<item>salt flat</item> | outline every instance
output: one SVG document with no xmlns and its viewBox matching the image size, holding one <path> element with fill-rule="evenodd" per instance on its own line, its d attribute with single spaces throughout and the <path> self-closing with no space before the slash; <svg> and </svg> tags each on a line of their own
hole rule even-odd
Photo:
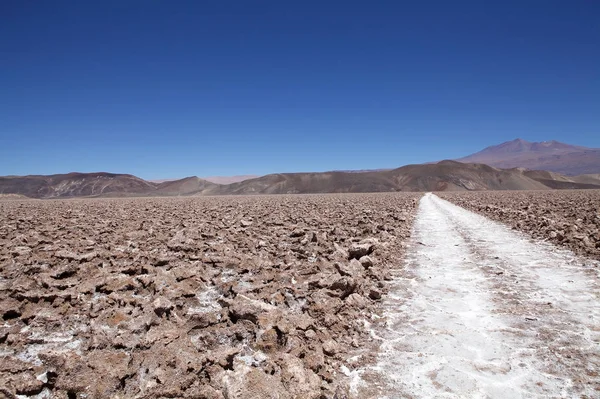
<svg viewBox="0 0 600 399">
<path fill-rule="evenodd" d="M 597 397 L 600 392 L 600 295 L 597 264 L 543 242 L 533 240 L 498 223 L 454 205 L 428 193 L 420 201 L 405 267 L 397 270 L 389 295 L 384 304 L 385 328 L 374 329 L 373 335 L 382 342 L 377 364 L 347 373 L 353 380 L 352 391 L 358 397 L 397 398 L 465 398 Z"/>
</svg>

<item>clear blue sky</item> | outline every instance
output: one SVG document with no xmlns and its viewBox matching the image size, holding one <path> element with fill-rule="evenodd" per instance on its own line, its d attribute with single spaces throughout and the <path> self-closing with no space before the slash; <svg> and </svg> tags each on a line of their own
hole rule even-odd
<svg viewBox="0 0 600 399">
<path fill-rule="evenodd" d="M 38 1 L 4 0 L 0 2 L 0 175 L 104 171 L 130 173 L 149 179 L 174 177 L 381 168 L 463 156 L 488 146 L 519 137 L 532 141 L 554 140 L 600 148 L 600 0 L 446 1 L 262 1 L 240 0 Z"/>
</svg>

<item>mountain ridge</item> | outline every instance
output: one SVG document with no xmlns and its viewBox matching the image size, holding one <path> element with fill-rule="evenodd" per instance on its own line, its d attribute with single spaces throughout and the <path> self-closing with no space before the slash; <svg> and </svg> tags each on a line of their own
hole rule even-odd
<svg viewBox="0 0 600 399">
<path fill-rule="evenodd" d="M 522 167 L 532 170 L 545 170 L 566 175 L 576 175 L 600 173 L 600 148 L 591 148 L 567 144 L 554 140 L 539 142 L 531 142 L 518 138 L 513 140 L 487 147 L 482 150 L 455 160 L 466 163 L 482 163 L 501 168 L 509 168 Z"/>
<path fill-rule="evenodd" d="M 18 195 L 42 199 L 82 197 L 136 196 L 246 195 L 261 194 L 346 193 L 409 191 L 505 190 L 534 190 L 587 188 L 600 188 L 600 149 L 589 148 L 562 143 L 555 140 L 539 142 L 532 142 L 518 138 L 514 140 L 487 147 L 476 153 L 454 160 L 445 160 L 435 163 L 408 165 L 393 169 L 389 169 L 288 173 L 278 173 L 261 176 L 244 175 L 236 176 L 222 184 L 195 176 L 159 181 L 147 181 L 133 175 L 104 172 L 83 173 L 79 172 L 52 175 L 0 176 L 0 196 L 6 198 Z M 576 173 L 582 169 L 585 173 Z"/>
<path fill-rule="evenodd" d="M 431 164 L 408 165 L 389 170 L 350 172 L 281 173 L 267 175 L 226 185 L 212 183 L 196 176 L 160 183 L 149 182 L 132 175 L 102 172 L 90 173 L 72 173 L 56 175 L 39 175 L 0 177 L 0 195 L 24 195 L 30 198 L 44 199 L 86 197 L 159 196 L 228 195 L 332 193 L 355 193 L 409 191 L 533 190 L 541 190 L 575 188 L 600 188 L 600 175 L 587 175 L 570 177 L 547 171 L 532 171 L 521 168 L 503 169 L 483 164 L 446 160 Z"/>
</svg>

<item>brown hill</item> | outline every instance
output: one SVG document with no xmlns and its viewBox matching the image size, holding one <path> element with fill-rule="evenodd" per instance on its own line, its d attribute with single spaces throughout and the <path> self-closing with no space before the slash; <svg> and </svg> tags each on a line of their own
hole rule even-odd
<svg viewBox="0 0 600 399">
<path fill-rule="evenodd" d="M 358 173 L 336 172 L 314 173 L 292 173 L 268 175 L 255 179 L 220 187 L 218 194 L 277 194 L 322 193 L 371 192 L 407 191 L 452 191 L 475 190 L 542 190 L 550 188 L 527 176 L 520 169 L 503 170 L 480 164 L 467 164 L 454 161 L 443 161 L 436 164 L 410 165 L 391 170 Z"/>
<path fill-rule="evenodd" d="M 600 173 L 600 149 L 570 145 L 556 141 L 538 142 L 531 142 L 519 139 L 488 147 L 477 153 L 456 160 L 467 163 L 482 163 L 500 168 L 511 168 L 520 167 L 535 170 L 545 170 L 568 175 L 574 175 L 594 173 Z"/>
<path fill-rule="evenodd" d="M 219 186 L 218 184 L 212 183 L 194 176 L 181 179 L 165 182 L 157 185 L 156 189 L 149 194 L 173 196 L 186 195 L 196 195 L 209 194 L 215 191 Z"/>
<path fill-rule="evenodd" d="M 201 178 L 209 182 L 217 184 L 230 184 L 252 179 L 259 177 L 258 175 L 238 175 L 234 176 L 214 176 L 204 177 Z"/>
<path fill-rule="evenodd" d="M 529 171 L 525 170 L 523 174 L 553 189 L 600 189 L 600 179 L 596 178 L 592 175 L 570 176 L 565 176 L 555 173 L 547 171 Z"/>
<path fill-rule="evenodd" d="M 29 198 L 23 195 L 19 194 L 0 194 L 0 201 L 4 201 L 19 200 L 29 199 Z"/>
<path fill-rule="evenodd" d="M 598 174 L 587 174 L 576 176 L 571 177 L 572 180 L 581 183 L 585 183 L 589 184 L 600 185 L 600 173 L 596 173 Z"/>
<path fill-rule="evenodd" d="M 100 173 L 74 173 L 42 176 L 38 175 L 0 177 L 0 194 L 17 194 L 26 196 L 30 198 L 50 198 L 128 196 L 170 196 L 204 194 L 208 194 L 216 190 L 219 186 L 196 177 L 192 177 L 160 183 L 149 182 L 135 176 L 126 174 Z"/>
<path fill-rule="evenodd" d="M 273 174 L 228 185 L 221 186 L 217 193 L 222 194 L 288 194 L 321 193 L 377 192 L 394 191 L 395 185 L 388 176 L 377 172 L 351 173 L 342 172 L 324 172 L 320 173 L 295 173 Z"/>
<path fill-rule="evenodd" d="M 155 185 L 133 175 L 99 172 L 97 173 L 74 173 L 51 175 L 37 175 L 0 177 L 0 194 L 20 194 L 32 198 L 78 197 L 108 195 L 114 193 L 126 193 L 131 195 L 142 194 L 155 189 Z"/>
<path fill-rule="evenodd" d="M 417 165 L 411 165 L 390 171 L 398 176 L 398 182 L 404 191 L 449 191 L 482 190 L 543 190 L 549 188 L 524 175 L 520 169 L 500 169 L 482 164 L 468 164 L 447 160 L 435 164 Z"/>
<path fill-rule="evenodd" d="M 370 171 L 358 173 L 345 172 L 303 173 L 272 174 L 227 185 L 218 185 L 196 177 L 192 177 L 161 183 L 151 183 L 131 175 L 103 173 L 75 173 L 48 176 L 0 177 L 0 194 L 18 194 L 33 198 L 50 198 L 96 196 L 169 196 L 192 195 L 285 194 L 320 193 L 351 193 L 374 192 L 413 191 L 520 190 L 537 190 L 583 188 L 600 188 L 600 179 L 598 175 L 566 176 L 546 171 L 531 171 L 521 168 L 501 169 L 482 164 L 471 164 L 454 161 L 443 161 L 435 164 L 411 165 L 391 170 Z"/>
</svg>

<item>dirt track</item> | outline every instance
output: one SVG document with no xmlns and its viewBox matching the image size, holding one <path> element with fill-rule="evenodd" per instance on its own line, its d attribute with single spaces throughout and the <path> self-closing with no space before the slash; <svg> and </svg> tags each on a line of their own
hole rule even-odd
<svg viewBox="0 0 600 399">
<path fill-rule="evenodd" d="M 424 398 L 517 398 L 578 397 L 591 398 L 600 396 L 600 270 L 596 262 L 579 258 L 570 253 L 514 232 L 502 225 L 428 194 L 421 201 L 407 255 L 406 267 L 395 272 L 392 286 L 384 304 L 385 328 L 372 328 L 381 345 L 380 356 L 375 364 L 347 372 L 354 382 L 352 391 L 357 398 Z"/>
</svg>

